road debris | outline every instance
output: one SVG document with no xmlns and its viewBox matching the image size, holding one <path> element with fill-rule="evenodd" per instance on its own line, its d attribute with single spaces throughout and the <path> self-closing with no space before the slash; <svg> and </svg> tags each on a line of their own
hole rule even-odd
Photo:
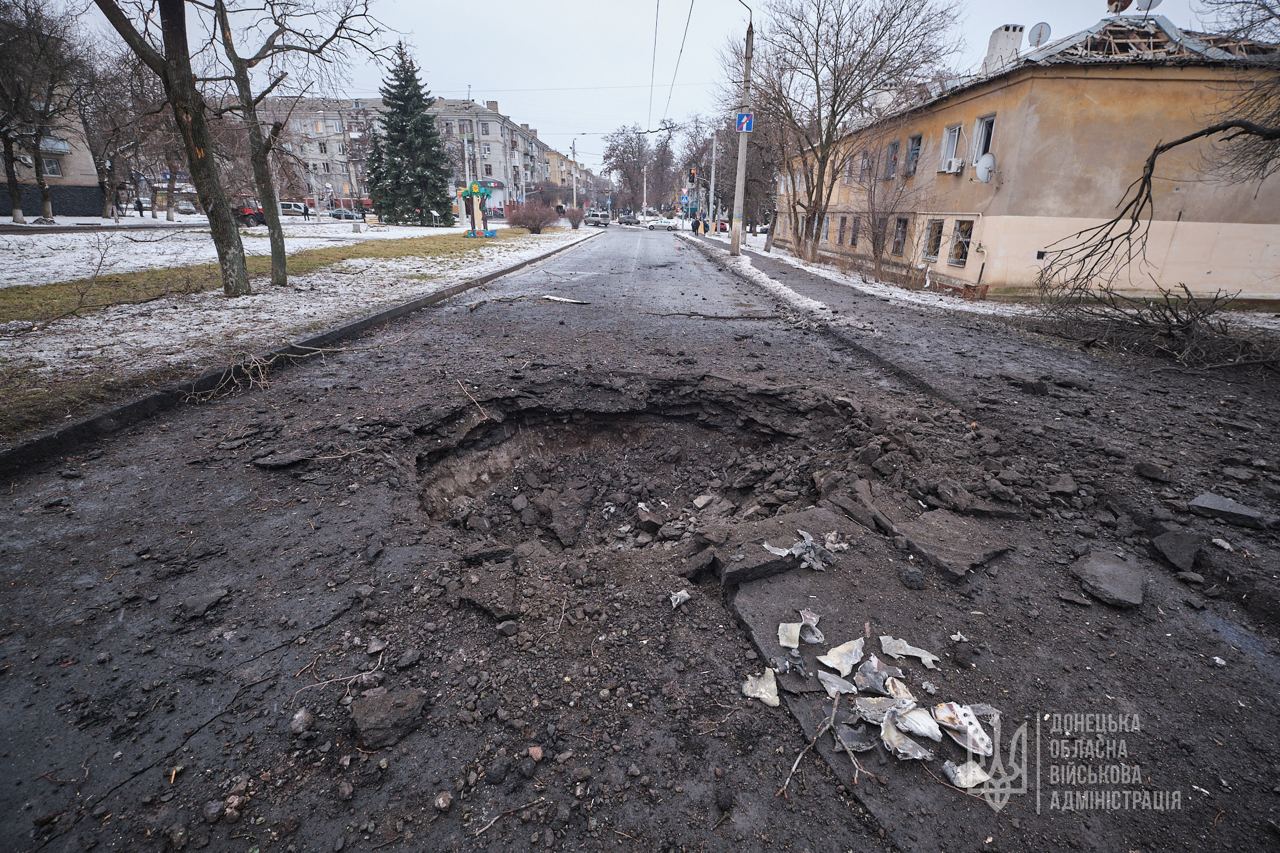
<svg viewBox="0 0 1280 853">
<path fill-rule="evenodd" d="M 886 713 L 881 725 L 881 739 L 888 751 L 897 756 L 901 760 L 918 760 L 927 761 L 932 760 L 934 754 L 904 734 L 898 727 L 899 712 L 895 709 L 891 709 Z"/>
<path fill-rule="evenodd" d="M 673 610 L 677 609 L 683 604 L 691 599 L 691 594 L 686 590 L 683 589 L 670 595 L 670 600 Z"/>
<path fill-rule="evenodd" d="M 869 692 L 889 696 L 891 694 L 885 680 L 891 678 L 901 679 L 903 675 L 902 670 L 896 667 L 883 664 L 873 653 L 859 667 L 853 681 L 860 691 Z"/>
<path fill-rule="evenodd" d="M 774 669 L 766 668 L 761 676 L 748 676 L 741 689 L 745 696 L 759 700 L 770 707 L 777 707 L 780 703 Z"/>
<path fill-rule="evenodd" d="M 887 713 L 895 708 L 899 700 L 888 697 L 859 697 L 855 701 L 855 710 L 858 717 L 870 723 L 877 724 L 882 723 Z"/>
<path fill-rule="evenodd" d="M 955 786 L 966 790 L 989 781 L 991 777 L 983 768 L 972 759 L 958 766 L 948 759 L 943 765 L 943 772 L 949 782 Z"/>
<path fill-rule="evenodd" d="M 900 659 L 905 656 L 917 657 L 928 669 L 936 669 L 939 658 L 935 655 L 923 649 L 910 645 L 906 641 L 883 634 L 879 639 L 883 653 L 896 659 Z"/>
<path fill-rule="evenodd" d="M 846 724 L 840 724 L 836 727 L 835 734 L 837 741 L 844 749 L 856 752 L 866 752 L 874 749 L 880 741 L 879 733 L 872 727 L 865 724 L 859 723 L 854 725 Z"/>
<path fill-rule="evenodd" d="M 799 647 L 801 636 L 802 623 L 797 622 L 793 623 L 780 623 L 778 626 L 778 644 L 784 648 L 791 649 L 796 649 Z"/>
<path fill-rule="evenodd" d="M 859 638 L 829 649 L 827 653 L 817 658 L 818 662 L 836 671 L 843 678 L 847 678 L 863 657 L 864 638 Z"/>
<path fill-rule="evenodd" d="M 941 743 L 942 737 L 942 731 L 927 709 L 916 707 L 908 710 L 896 712 L 895 721 L 898 728 L 907 733 L 922 736 Z"/>
<path fill-rule="evenodd" d="M 592 304 L 589 302 L 570 298 L 560 297 L 552 295 L 543 295 L 542 299 L 548 301 L 565 304 L 582 305 L 587 305 Z"/>
<path fill-rule="evenodd" d="M 785 549 L 771 545 L 767 541 L 762 544 L 765 549 L 776 556 L 791 556 L 800 560 L 801 566 L 817 571 L 825 571 L 826 566 L 834 564 L 837 559 L 834 552 L 847 550 L 848 544 L 839 542 L 835 531 L 826 534 L 822 543 L 815 540 L 812 534 L 804 530 L 796 530 L 801 538 Z"/>
<path fill-rule="evenodd" d="M 816 612 L 806 609 L 800 610 L 801 624 L 800 639 L 807 644 L 821 644 L 825 642 L 824 634 L 816 627 L 821 617 Z"/>
<path fill-rule="evenodd" d="M 967 706 L 952 702 L 935 705 L 932 713 L 935 719 L 957 743 L 971 753 L 990 756 L 993 748 L 991 739 L 982 728 L 972 710 Z"/>
<path fill-rule="evenodd" d="M 837 695 L 844 694 L 852 695 L 856 694 L 857 690 L 854 684 L 842 678 L 823 671 L 817 671 L 817 678 L 824 688 L 830 698 L 834 699 Z"/>
</svg>

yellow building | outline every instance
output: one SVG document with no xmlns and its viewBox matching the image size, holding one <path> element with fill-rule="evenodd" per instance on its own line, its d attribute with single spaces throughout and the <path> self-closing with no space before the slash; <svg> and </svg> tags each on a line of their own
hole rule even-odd
<svg viewBox="0 0 1280 853">
<path fill-rule="evenodd" d="M 984 75 L 960 82 L 921 104 L 848 135 L 848 163 L 838 176 L 817 250 L 824 260 L 871 266 L 874 224 L 882 228 L 882 275 L 892 280 L 1014 294 L 1032 290 L 1050 245 L 1110 218 L 1154 146 L 1214 123 L 1241 83 L 1260 71 L 1248 68 L 1240 57 L 1276 50 L 1271 46 L 1182 31 L 1162 17 L 1116 16 L 1082 32 L 1019 54 L 1022 27 L 1005 26 L 994 32 Z M 1220 155 L 1211 142 L 1174 149 L 1159 160 L 1145 267 L 1129 276 L 1128 288 L 1152 290 L 1152 278 L 1166 287 L 1184 283 L 1197 292 L 1240 291 L 1243 298 L 1280 298 L 1280 186 L 1275 181 L 1244 184 L 1215 179 L 1211 166 Z M 778 242 L 787 246 L 795 237 L 786 179 L 779 188 Z"/>
</svg>

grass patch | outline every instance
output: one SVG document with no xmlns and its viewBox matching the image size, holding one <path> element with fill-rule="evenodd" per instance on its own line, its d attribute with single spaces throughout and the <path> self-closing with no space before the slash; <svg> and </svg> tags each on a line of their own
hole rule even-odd
<svg viewBox="0 0 1280 853">
<path fill-rule="evenodd" d="M 0 289 L 0 322 L 19 321 L 41 322 L 116 305 L 145 302 L 167 296 L 218 290 L 222 285 L 217 263 L 106 274 L 97 278 Z M 346 245 L 302 250 L 288 256 L 289 275 L 306 275 L 346 260 L 361 259 L 392 259 L 408 257 L 440 258 L 461 257 L 481 249 L 486 241 L 464 238 L 459 233 L 396 239 L 372 239 Z M 265 255 L 246 258 L 250 277 L 266 277 L 270 271 L 270 257 Z M 523 229 L 505 229 L 498 232 L 498 240 L 515 239 L 529 234 Z M 258 281 L 259 289 L 271 286 Z"/>
</svg>

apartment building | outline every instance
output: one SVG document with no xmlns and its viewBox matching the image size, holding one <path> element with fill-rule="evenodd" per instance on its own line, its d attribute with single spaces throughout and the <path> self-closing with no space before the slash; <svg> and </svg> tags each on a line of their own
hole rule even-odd
<svg viewBox="0 0 1280 853">
<path fill-rule="evenodd" d="M 1239 86 L 1261 72 L 1246 59 L 1277 47 L 1182 30 L 1161 16 L 1115 16 L 1084 31 L 1023 51 L 1021 26 L 997 29 L 982 75 L 957 82 L 923 103 L 853 132 L 844 140 L 847 164 L 837 181 L 818 249 L 823 259 L 870 266 L 873 242 L 881 243 L 884 277 L 986 292 L 1030 292 L 1052 244 L 1108 219 L 1156 144 L 1183 136 L 1214 122 Z M 1166 287 L 1184 283 L 1198 292 L 1240 291 L 1244 298 L 1280 298 L 1280 184 L 1236 184 L 1214 178 L 1211 168 L 1220 153 L 1209 143 L 1174 150 L 1160 160 L 1145 267 L 1127 283 L 1133 292 L 1152 291 L 1151 277 Z M 792 243 L 799 215 L 788 180 L 781 181 L 778 243 Z"/>
<path fill-rule="evenodd" d="M 86 141 L 83 125 L 77 116 L 68 116 L 58 127 L 41 137 L 38 149 L 50 194 L 55 216 L 100 216 L 103 211 L 103 198 L 93 157 Z M 41 193 L 35 183 L 35 161 L 29 153 L 20 150 L 15 165 L 24 213 L 28 220 L 41 216 L 42 202 Z M 0 191 L 0 217 L 13 214 L 9 193 Z"/>
</svg>

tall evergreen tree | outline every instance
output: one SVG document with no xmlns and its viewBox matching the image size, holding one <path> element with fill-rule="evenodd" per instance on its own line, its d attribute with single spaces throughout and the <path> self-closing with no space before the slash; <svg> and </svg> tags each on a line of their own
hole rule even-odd
<svg viewBox="0 0 1280 853">
<path fill-rule="evenodd" d="M 423 225 L 431 219 L 431 211 L 438 213 L 447 224 L 452 224 L 450 180 L 451 169 L 432 115 L 427 110 L 432 100 L 419 81 L 417 65 L 409 55 L 403 43 L 397 43 L 393 63 L 381 89 L 384 109 L 379 122 L 380 126 L 371 143 L 367 166 L 371 201 L 383 220 L 393 223 L 416 222 Z"/>
</svg>

